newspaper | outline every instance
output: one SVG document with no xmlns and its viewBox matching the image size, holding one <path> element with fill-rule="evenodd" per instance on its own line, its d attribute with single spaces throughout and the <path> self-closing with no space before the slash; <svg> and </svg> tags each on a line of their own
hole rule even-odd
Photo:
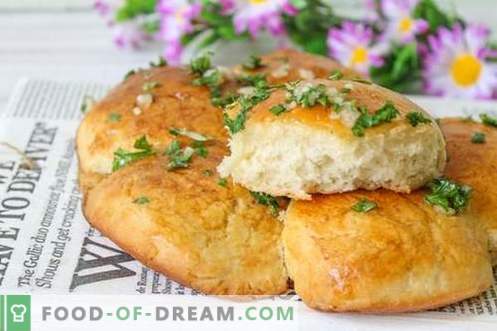
<svg viewBox="0 0 497 331">
<path fill-rule="evenodd" d="M 185 287 L 142 265 L 87 223 L 81 212 L 81 197 L 77 183 L 77 160 L 74 147 L 74 137 L 81 117 L 80 106 L 85 95 L 102 98 L 108 87 L 90 83 L 66 83 L 41 80 L 23 80 L 18 85 L 6 108 L 0 114 L 0 142 L 5 142 L 19 149 L 38 164 L 37 168 L 29 169 L 20 155 L 8 148 L 0 147 L 0 291 L 23 291 L 31 293 L 61 294 L 65 293 L 86 294 L 127 294 L 200 295 L 200 293 Z M 497 281 L 494 286 L 481 295 L 435 311 L 415 314 L 406 314 L 406 318 L 478 321 L 497 322 Z M 497 113 L 497 103 L 444 100 L 431 98 L 414 98 L 436 116 L 465 116 L 482 112 Z M 330 314 L 320 313 L 309 310 L 309 314 L 316 321 L 330 318 Z M 299 300 L 297 295 L 291 293 L 284 299 Z M 347 314 L 338 316 L 334 314 L 334 320 L 344 319 Z M 356 316 L 353 324 L 364 318 Z M 494 278 L 497 279 L 497 267 L 494 271 Z M 368 326 L 373 328 L 373 324 L 368 320 Z"/>
</svg>

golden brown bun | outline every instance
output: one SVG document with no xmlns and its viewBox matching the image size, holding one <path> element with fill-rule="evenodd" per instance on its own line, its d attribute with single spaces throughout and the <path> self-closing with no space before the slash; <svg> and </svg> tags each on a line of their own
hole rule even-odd
<svg viewBox="0 0 497 331">
<path fill-rule="evenodd" d="M 490 242 L 490 250 L 493 257 L 493 263 L 497 265 L 497 214 L 496 210 L 497 204 L 497 129 L 479 123 L 457 118 L 441 119 L 441 126 L 447 141 L 449 159 L 446 170 L 446 175 L 451 178 L 466 184 L 473 188 L 473 196 L 471 206 L 471 210 L 484 224 L 489 234 Z M 481 132 L 486 135 L 486 144 L 475 144 L 470 141 L 475 132 Z"/>
<path fill-rule="evenodd" d="M 77 135 L 77 145 L 81 171 L 86 172 L 91 172 L 103 174 L 110 174 L 112 166 L 113 154 L 119 147 L 133 151 L 133 142 L 145 134 L 149 142 L 158 147 L 165 147 L 174 137 L 167 133 L 171 127 L 184 128 L 189 130 L 201 132 L 205 135 L 217 139 L 226 139 L 226 132 L 223 126 L 222 112 L 210 104 L 210 94 L 207 88 L 192 85 L 192 77 L 187 70 L 173 67 L 166 67 L 143 71 L 131 76 L 111 91 L 108 95 L 95 105 L 82 122 Z M 143 88 L 145 81 L 157 82 L 161 85 L 153 89 L 154 102 L 139 115 L 135 115 L 132 110 L 135 106 L 137 96 L 144 93 Z M 121 119 L 115 122 L 109 121 L 110 113 L 120 114 Z"/>
<path fill-rule="evenodd" d="M 378 190 L 373 192 L 357 191 L 343 194 L 314 196 L 312 201 L 292 201 L 287 212 L 283 240 L 285 251 L 285 261 L 289 275 L 293 279 L 296 291 L 307 305 L 322 310 L 372 312 L 397 312 L 414 311 L 438 307 L 477 295 L 492 284 L 492 272 L 487 247 L 487 237 L 479 222 L 468 214 L 455 217 L 444 216 L 423 201 L 423 192 L 419 191 L 408 195 L 385 190 Z M 359 213 L 350 209 L 362 197 L 378 202 L 378 208 L 367 213 Z"/>
<path fill-rule="evenodd" d="M 287 98 L 287 91 L 281 89 L 276 91 L 266 100 L 256 105 L 250 113 L 244 129 L 232 136 L 230 145 L 231 155 L 224 160 L 219 169 L 223 176 L 232 176 L 234 181 L 252 190 L 299 199 L 309 199 L 311 193 L 333 193 L 349 191 L 360 188 L 372 190 L 382 187 L 401 192 L 408 192 L 422 186 L 432 179 L 441 175 L 446 163 L 445 143 L 440 129 L 433 119 L 417 105 L 399 94 L 376 85 L 344 80 L 334 81 L 317 79 L 304 84 L 322 84 L 332 91 L 339 91 L 347 87 L 352 89 L 347 95 L 347 100 L 354 100 L 357 107 L 366 107 L 372 112 L 384 106 L 387 101 L 391 102 L 400 113 L 393 121 L 366 129 L 364 137 L 355 136 L 351 128 L 359 115 L 355 110 L 342 110 L 339 115 L 329 108 L 318 105 L 310 108 L 298 106 L 277 116 L 269 111 L 273 106 L 284 104 Z M 414 127 L 405 119 L 409 112 L 418 112 L 431 119 L 431 123 L 421 124 Z M 232 112 L 239 112 L 236 106 Z"/>
<path fill-rule="evenodd" d="M 216 141 L 209 149 L 208 159 L 196 157 L 189 168 L 175 171 L 167 171 L 167 157 L 150 157 L 121 169 L 105 179 L 89 192 L 84 205 L 84 212 L 90 223 L 135 258 L 146 265 L 185 285 L 208 294 L 234 294 L 241 295 L 278 294 L 287 291 L 287 275 L 283 263 L 281 241 L 282 223 L 272 216 L 268 208 L 256 203 L 247 190 L 230 184 L 226 188 L 218 184 L 219 179 L 214 170 L 225 151 L 224 142 Z M 132 201 L 142 196 L 149 197 L 150 203 L 140 205 Z M 205 176 L 204 170 L 214 171 L 212 176 Z"/>
</svg>

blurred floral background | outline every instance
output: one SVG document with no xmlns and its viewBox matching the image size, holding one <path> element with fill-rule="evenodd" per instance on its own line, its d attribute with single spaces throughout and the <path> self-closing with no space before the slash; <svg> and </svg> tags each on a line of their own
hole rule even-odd
<svg viewBox="0 0 497 331">
<path fill-rule="evenodd" d="M 269 35 L 273 47 L 295 47 L 313 53 L 330 57 L 369 76 L 377 83 L 401 92 L 481 99 L 497 99 L 497 43 L 491 39 L 489 27 L 466 20 L 457 10 L 457 1 L 452 8 L 441 7 L 436 0 L 363 0 L 364 17 L 348 17 L 334 8 L 333 1 L 305 0 L 96 0 L 94 6 L 112 31 L 115 43 L 118 47 L 137 50 L 149 43 L 160 43 L 163 48 L 163 56 L 171 64 L 180 64 L 186 48 L 194 52 L 214 49 L 220 44 L 266 42 Z"/>
</svg>

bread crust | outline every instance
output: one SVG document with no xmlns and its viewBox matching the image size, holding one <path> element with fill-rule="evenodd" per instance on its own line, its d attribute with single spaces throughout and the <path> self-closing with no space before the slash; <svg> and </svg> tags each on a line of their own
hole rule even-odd
<svg viewBox="0 0 497 331">
<path fill-rule="evenodd" d="M 361 188 L 371 190 L 383 188 L 407 193 L 420 187 L 442 174 L 446 163 L 445 142 L 441 131 L 435 120 L 422 109 L 404 96 L 374 84 L 345 80 L 334 81 L 318 79 L 308 82 L 316 86 L 321 84 L 334 91 L 349 89 L 347 100 L 353 101 L 357 107 L 365 107 L 372 113 L 391 102 L 400 114 L 391 121 L 365 130 L 364 136 L 358 137 L 352 130 L 355 119 L 350 123 L 344 120 L 346 112 L 353 116 L 359 116 L 357 111 L 342 109 L 338 115 L 332 109 L 318 104 L 312 107 L 297 106 L 276 116 L 270 110 L 276 106 L 287 103 L 287 91 L 280 89 L 273 92 L 269 98 L 259 103 L 250 111 L 244 129 L 234 134 L 230 140 L 231 154 L 224 160 L 219 169 L 223 176 L 231 175 L 236 182 L 253 190 L 275 195 L 283 195 L 297 199 L 309 199 L 312 193 L 339 193 Z M 405 116 L 412 112 L 419 113 L 430 122 L 412 126 Z M 232 118 L 241 110 L 235 106 L 229 113 Z M 320 152 L 313 154 L 314 149 Z"/>
<path fill-rule="evenodd" d="M 373 192 L 359 191 L 327 196 L 321 195 L 314 196 L 312 201 L 293 201 L 287 210 L 283 239 L 287 269 L 294 282 L 296 291 L 308 306 L 322 310 L 337 311 L 381 312 L 385 313 L 415 311 L 440 307 L 478 294 L 492 284 L 492 270 L 487 249 L 487 237 L 479 221 L 469 213 L 455 217 L 446 216 L 438 213 L 423 201 L 423 191 L 407 194 L 401 194 L 385 190 L 378 190 Z M 366 213 L 355 212 L 350 208 L 363 197 L 378 203 L 378 208 Z"/>
<path fill-rule="evenodd" d="M 445 118 L 441 120 L 441 127 L 446 137 L 449 159 L 445 173 L 449 177 L 466 184 L 472 187 L 472 202 L 470 210 L 475 216 L 481 220 L 489 233 L 490 243 L 490 250 L 493 260 L 493 264 L 497 266 L 497 214 L 495 210 L 497 203 L 497 129 L 467 119 L 457 118 Z M 475 132 L 480 132 L 485 134 L 486 143 L 482 144 L 477 144 L 471 143 L 471 138 Z"/>
<path fill-rule="evenodd" d="M 150 157 L 121 169 L 102 181 L 90 191 L 84 204 L 84 212 L 91 224 L 127 252 L 146 265 L 185 285 L 208 294 L 256 295 L 284 293 L 287 289 L 287 276 L 281 253 L 280 236 L 282 225 L 270 212 L 267 207 L 257 204 L 247 190 L 229 183 L 224 187 L 218 184 L 219 178 L 216 174 L 206 176 L 204 170 L 213 170 L 225 151 L 224 142 L 211 142 L 208 159 L 195 158 L 189 168 L 175 171 L 167 171 L 168 158 L 161 156 Z M 133 201 L 142 196 L 149 198 L 150 203 L 140 204 Z"/>
</svg>

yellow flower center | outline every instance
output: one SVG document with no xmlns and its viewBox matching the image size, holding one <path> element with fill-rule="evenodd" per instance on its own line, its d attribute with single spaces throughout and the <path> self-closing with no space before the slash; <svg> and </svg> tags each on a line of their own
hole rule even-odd
<svg viewBox="0 0 497 331">
<path fill-rule="evenodd" d="M 269 0 L 248 0 L 249 3 L 254 5 L 258 5 L 266 3 Z"/>
<path fill-rule="evenodd" d="M 413 22 L 411 18 L 409 17 L 405 17 L 399 21 L 398 27 L 398 31 L 402 33 L 405 33 L 410 32 L 413 26 Z"/>
<path fill-rule="evenodd" d="M 466 87 L 473 85 L 477 82 L 480 76 L 482 68 L 482 64 L 478 58 L 473 55 L 467 53 L 456 57 L 452 63 L 451 68 L 451 73 L 452 77 L 456 84 L 461 86 Z"/>
<path fill-rule="evenodd" d="M 351 65 L 355 65 L 365 63 L 368 59 L 368 50 L 363 47 L 357 47 L 352 53 L 350 60 L 350 63 Z"/>
</svg>

